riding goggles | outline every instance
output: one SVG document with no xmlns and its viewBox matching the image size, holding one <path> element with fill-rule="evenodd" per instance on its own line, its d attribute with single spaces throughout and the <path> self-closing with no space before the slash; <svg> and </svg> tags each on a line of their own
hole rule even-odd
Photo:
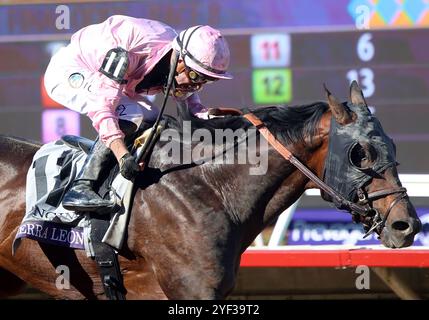
<svg viewBox="0 0 429 320">
<path fill-rule="evenodd" d="M 214 78 L 200 73 L 186 66 L 185 68 L 185 72 L 187 76 L 191 81 L 192 83 L 197 84 L 201 84 L 214 82 L 218 80 L 217 78 Z"/>
</svg>

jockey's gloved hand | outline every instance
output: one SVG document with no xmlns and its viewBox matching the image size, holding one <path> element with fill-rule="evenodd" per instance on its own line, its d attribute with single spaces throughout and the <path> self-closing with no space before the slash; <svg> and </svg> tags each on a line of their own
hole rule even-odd
<svg viewBox="0 0 429 320">
<path fill-rule="evenodd" d="M 133 180 L 140 170 L 140 166 L 136 163 L 135 158 L 129 153 L 128 153 L 121 157 L 121 158 L 119 162 L 120 172 L 125 179 L 129 180 Z"/>
</svg>

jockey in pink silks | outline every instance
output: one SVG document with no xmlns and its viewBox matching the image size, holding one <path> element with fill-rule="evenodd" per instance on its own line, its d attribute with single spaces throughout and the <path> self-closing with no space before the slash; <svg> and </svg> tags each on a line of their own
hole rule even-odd
<svg viewBox="0 0 429 320">
<path fill-rule="evenodd" d="M 207 109 L 201 103 L 197 93 L 203 85 L 221 79 L 233 78 L 227 71 L 230 58 L 228 44 L 219 31 L 208 26 L 195 26 L 182 31 L 179 35 L 169 26 L 157 21 L 116 15 L 99 24 L 87 26 L 73 34 L 69 45 L 59 50 L 52 58 L 47 68 L 44 81 L 47 92 L 52 99 L 68 108 L 87 115 L 98 133 L 98 137 L 82 169 L 72 186 L 66 193 L 63 199 L 63 208 L 75 211 L 94 211 L 112 205 L 111 201 L 103 199 L 93 190 L 99 187 L 100 177 L 115 157 L 119 163 L 121 174 L 130 181 L 141 169 L 126 147 L 127 138 L 134 135 L 143 122 L 154 122 L 159 112 L 157 108 L 146 103 L 141 96 L 155 94 L 164 91 L 170 69 L 176 67 L 172 96 L 176 99 L 184 101 L 191 112 L 198 117 L 207 119 Z M 180 53 L 178 63 L 173 63 L 173 57 L 176 52 Z"/>
</svg>

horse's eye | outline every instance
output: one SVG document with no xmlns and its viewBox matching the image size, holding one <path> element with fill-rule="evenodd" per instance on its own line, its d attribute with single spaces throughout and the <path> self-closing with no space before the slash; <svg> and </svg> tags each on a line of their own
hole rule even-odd
<svg viewBox="0 0 429 320">
<path fill-rule="evenodd" d="M 357 142 L 353 144 L 349 151 L 349 160 L 351 164 L 361 170 L 366 170 L 371 168 L 377 159 L 377 152 L 376 148 L 372 145 L 368 143 L 362 142 Z"/>
</svg>

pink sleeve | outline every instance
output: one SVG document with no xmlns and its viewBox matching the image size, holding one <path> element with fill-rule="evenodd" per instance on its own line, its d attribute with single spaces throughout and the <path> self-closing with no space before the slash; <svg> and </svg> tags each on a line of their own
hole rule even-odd
<svg viewBox="0 0 429 320">
<path fill-rule="evenodd" d="M 207 114 L 208 109 L 203 105 L 202 106 L 201 101 L 198 94 L 194 93 L 188 98 L 186 100 L 188 107 L 192 114 L 199 118 L 204 119 L 208 119 L 208 112 Z"/>
<path fill-rule="evenodd" d="M 75 33 L 71 39 L 71 45 L 76 55 L 76 60 L 81 67 L 87 69 L 97 75 L 93 86 L 93 95 L 88 97 L 89 110 L 87 114 L 103 142 L 109 147 L 114 139 L 125 137 L 119 128 L 118 121 L 115 111 L 120 96 L 125 88 L 98 71 L 108 51 L 119 46 L 128 51 L 129 64 L 126 77 L 130 84 L 140 80 L 147 73 L 151 71 L 158 62 L 171 48 L 171 43 L 176 35 L 175 30 L 161 22 L 118 15 L 114 15 L 101 23 L 88 26 Z"/>
<path fill-rule="evenodd" d="M 124 133 L 119 129 L 118 118 L 115 112 L 116 107 L 118 103 L 122 87 L 114 81 L 99 73 L 97 80 L 93 84 L 94 88 L 92 90 L 94 94 L 89 96 L 88 101 L 89 106 L 88 116 L 91 120 L 94 127 L 98 133 L 102 142 L 108 147 L 110 147 L 111 142 L 116 139 L 124 137 Z"/>
</svg>

